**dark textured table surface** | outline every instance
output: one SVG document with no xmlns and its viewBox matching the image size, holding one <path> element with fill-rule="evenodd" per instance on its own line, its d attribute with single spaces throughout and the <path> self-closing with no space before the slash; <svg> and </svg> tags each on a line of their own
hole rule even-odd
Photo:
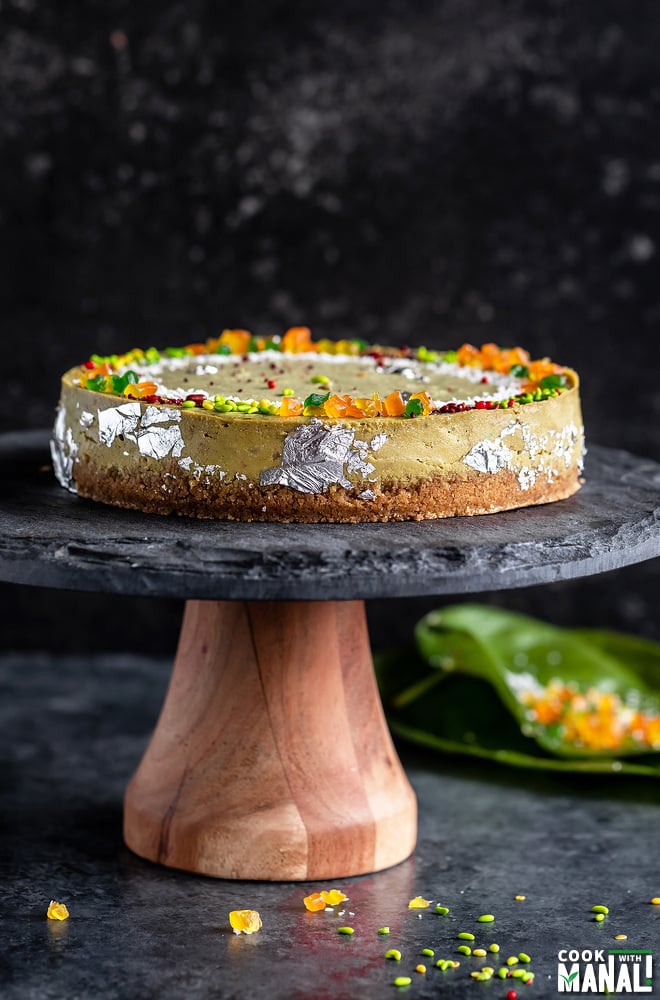
<svg viewBox="0 0 660 1000">
<path fill-rule="evenodd" d="M 134 857 L 121 843 L 122 790 L 137 763 L 158 712 L 169 673 L 167 662 L 119 657 L 62 658 L 4 655 L 0 660 L 0 872 L 0 994 L 4 1000 L 85 1000 L 247 998 L 355 1000 L 395 996 L 394 976 L 410 974 L 412 997 L 504 997 L 513 986 L 523 998 L 557 996 L 557 953 L 560 948 L 656 949 L 654 995 L 659 995 L 660 909 L 649 901 L 660 894 L 658 851 L 659 791 L 653 782 L 532 774 L 419 753 L 402 745 L 402 756 L 420 802 L 419 842 L 415 855 L 395 869 L 339 883 L 349 897 L 344 912 L 306 914 L 301 898 L 319 885 L 239 883 L 212 880 L 160 868 Z M 532 987 L 518 987 L 515 980 L 475 983 L 468 973 L 486 962 L 495 967 L 521 950 L 530 954 L 536 978 Z M 228 930 L 228 910 L 247 907 L 260 910 L 264 928 L 251 938 L 237 938 Z M 458 931 L 474 931 L 478 943 L 501 945 L 500 955 L 480 960 L 456 955 Z M 450 907 L 448 916 L 408 909 L 408 901 L 419 894 Z M 66 902 L 72 916 L 63 924 L 45 920 L 45 912 L 51 898 Z M 460 969 L 442 973 L 432 963 L 444 956 L 461 959 Z M 597 902 L 609 905 L 610 915 L 599 925 L 590 910 Z M 382 955 L 388 946 L 401 949 L 401 963 L 386 961 Z M 486 911 L 496 916 L 494 924 L 479 924 L 475 918 Z M 356 930 L 352 937 L 339 936 L 336 927 L 349 924 Z M 435 949 L 433 961 L 419 955 L 423 946 Z M 419 961 L 427 962 L 426 976 L 413 971 Z M 378 936 L 377 928 L 388 924 L 390 936 Z M 618 932 L 628 934 L 624 944 L 613 939 Z"/>
<path fill-rule="evenodd" d="M 83 501 L 57 486 L 49 466 L 46 431 L 0 435 L 0 473 L 5 484 L 0 504 L 0 578 L 13 582 L 125 594 L 216 599 L 345 599 L 484 592 L 578 577 L 623 567 L 660 554 L 660 464 L 619 451 L 596 446 L 587 454 L 586 484 L 575 496 L 558 503 L 485 516 L 387 524 L 333 525 L 250 524 L 157 517 Z"/>
</svg>

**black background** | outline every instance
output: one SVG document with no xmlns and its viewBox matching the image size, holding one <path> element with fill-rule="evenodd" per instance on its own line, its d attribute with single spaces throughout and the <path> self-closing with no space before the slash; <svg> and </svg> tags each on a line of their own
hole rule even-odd
<svg viewBox="0 0 660 1000">
<path fill-rule="evenodd" d="M 518 344 L 581 370 L 587 439 L 660 459 L 658 364 L 660 204 L 660 17 L 653 1 L 581 3 L 514 0 L 337 0 L 332 6 L 300 2 L 242 3 L 4 0 L 0 9 L 0 304 L 3 366 L 0 425 L 3 431 L 51 425 L 61 372 L 91 354 L 196 341 L 235 325 L 263 334 L 306 323 L 316 337 L 355 336 L 386 342 L 452 348 L 464 341 Z M 175 602 L 48 592 L 0 585 L 4 647 L 172 651 L 182 606 Z M 567 624 L 611 625 L 657 637 L 658 560 L 595 579 L 497 595 L 489 599 Z M 379 602 L 369 607 L 374 644 L 381 647 L 406 635 L 418 615 L 439 601 Z"/>
</svg>

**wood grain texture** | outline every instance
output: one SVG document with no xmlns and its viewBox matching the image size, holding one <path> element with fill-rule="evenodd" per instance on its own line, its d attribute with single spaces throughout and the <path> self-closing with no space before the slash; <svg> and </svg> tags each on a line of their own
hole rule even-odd
<svg viewBox="0 0 660 1000">
<path fill-rule="evenodd" d="M 187 603 L 174 670 L 163 709 L 150 744 L 126 794 L 124 828 L 127 845 L 138 854 L 165 865 L 224 878 L 276 880 L 330 879 L 374 871 L 399 863 L 413 851 L 416 835 L 416 802 L 387 730 L 375 681 L 362 602 L 191 602 Z"/>
</svg>

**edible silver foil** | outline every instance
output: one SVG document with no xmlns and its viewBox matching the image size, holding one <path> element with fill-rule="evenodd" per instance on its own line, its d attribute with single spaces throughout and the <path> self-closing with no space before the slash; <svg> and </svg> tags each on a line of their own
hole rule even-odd
<svg viewBox="0 0 660 1000">
<path fill-rule="evenodd" d="M 556 479 L 560 466 L 570 469 L 576 447 L 582 440 L 583 430 L 571 422 L 560 430 L 551 430 L 539 435 L 534 433 L 525 425 L 512 421 L 493 439 L 485 439 L 475 444 L 463 459 L 464 463 L 480 473 L 495 473 L 505 469 L 516 473 L 521 490 L 526 491 L 534 484 L 538 475 L 544 475 L 549 483 Z M 515 453 L 504 440 L 517 430 L 521 433 L 524 451 Z M 525 457 L 525 450 L 529 458 Z"/>
<path fill-rule="evenodd" d="M 72 476 L 74 459 L 78 449 L 70 427 L 66 427 L 66 415 L 64 407 L 60 405 L 57 411 L 53 437 L 50 442 L 50 449 L 54 473 L 60 485 L 73 493 L 77 493 L 77 488 Z"/>
<path fill-rule="evenodd" d="M 313 419 L 310 424 L 298 428 L 286 437 L 280 466 L 262 471 L 260 478 L 261 485 L 285 485 L 300 492 L 311 493 L 325 492 L 329 485 L 336 483 L 348 489 L 354 485 L 346 477 L 346 471 L 360 471 L 366 475 L 375 468 L 364 459 L 370 447 L 364 442 L 355 442 L 355 430 L 342 425 L 324 426 L 319 419 Z"/>
<path fill-rule="evenodd" d="M 502 430 L 497 438 L 483 440 L 474 445 L 464 457 L 462 462 L 480 473 L 495 473 L 504 469 L 511 469 L 513 454 L 511 450 L 504 442 L 505 438 L 515 432 L 517 425 L 515 420 Z"/>
<path fill-rule="evenodd" d="M 184 443 L 178 424 L 182 418 L 179 409 L 149 406 L 142 415 L 141 406 L 136 402 L 129 402 L 120 406 L 98 411 L 99 442 L 110 447 L 117 437 L 136 443 L 141 455 L 159 460 L 171 455 L 178 458 L 183 451 Z"/>
</svg>

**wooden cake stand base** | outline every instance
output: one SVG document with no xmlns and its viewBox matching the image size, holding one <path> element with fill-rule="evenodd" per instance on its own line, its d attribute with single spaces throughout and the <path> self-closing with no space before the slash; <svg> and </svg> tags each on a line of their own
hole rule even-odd
<svg viewBox="0 0 660 1000">
<path fill-rule="evenodd" d="M 254 602 L 188 601 L 170 686 L 154 735 L 125 796 L 125 842 L 136 854 L 167 866 L 224 878 L 274 880 L 334 879 L 383 869 L 404 860 L 414 849 L 416 837 L 416 801 L 388 733 L 374 676 L 363 602 Z"/>
</svg>

